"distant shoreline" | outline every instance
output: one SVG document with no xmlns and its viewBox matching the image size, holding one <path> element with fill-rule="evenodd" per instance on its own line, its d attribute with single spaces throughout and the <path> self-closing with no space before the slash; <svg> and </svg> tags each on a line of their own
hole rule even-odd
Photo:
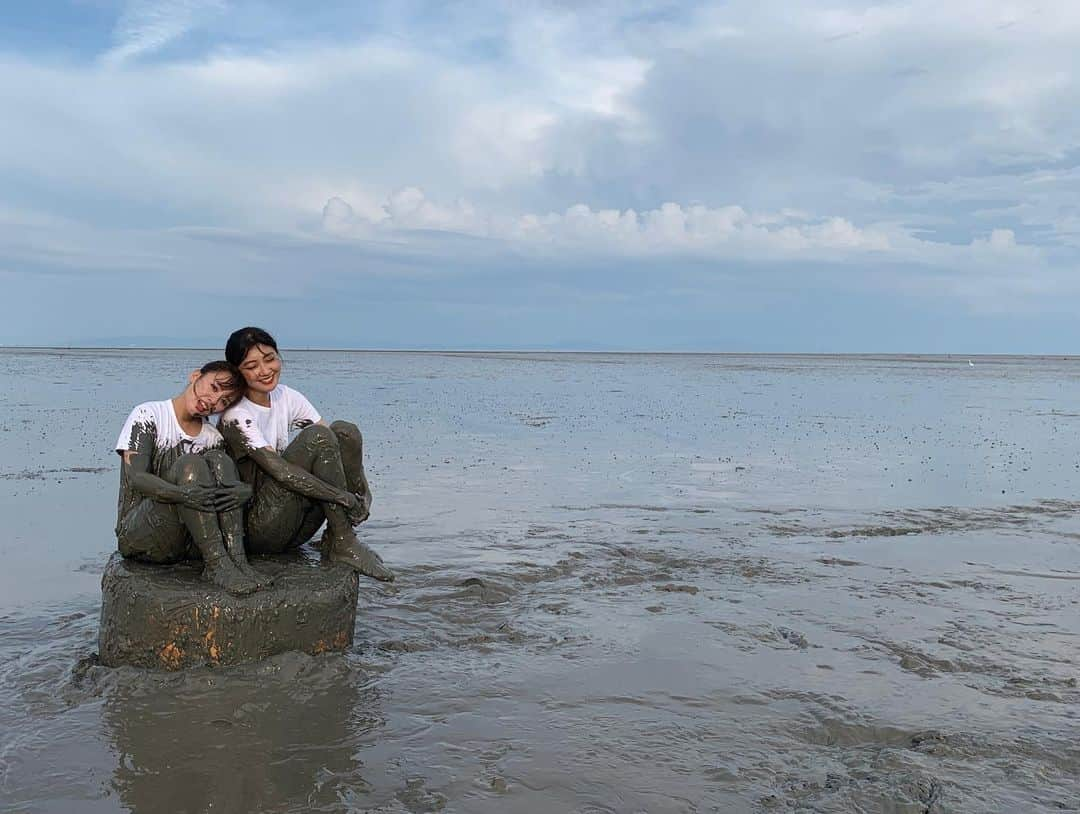
<svg viewBox="0 0 1080 814">
<path fill-rule="evenodd" d="M 843 352 L 759 351 L 651 350 L 546 349 L 542 348 L 508 349 L 385 348 L 291 347 L 282 350 L 293 353 L 407 354 L 466 356 L 556 355 L 655 356 L 764 357 L 781 358 L 830 359 L 840 358 L 863 359 L 964 361 L 970 360 L 1019 359 L 1033 359 L 1080 360 L 1080 354 L 1058 353 L 992 353 L 847 351 Z M 142 346 L 88 345 L 52 346 L 40 345 L 0 345 L 0 353 L 32 351 L 59 352 L 117 351 L 122 352 L 221 352 L 221 347 L 181 346 Z"/>
</svg>

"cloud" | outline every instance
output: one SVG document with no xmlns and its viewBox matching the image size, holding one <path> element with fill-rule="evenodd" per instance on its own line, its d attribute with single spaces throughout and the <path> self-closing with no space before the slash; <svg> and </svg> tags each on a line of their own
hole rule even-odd
<svg viewBox="0 0 1080 814">
<path fill-rule="evenodd" d="M 858 228 L 840 216 L 816 219 L 798 211 L 753 215 L 736 205 L 718 208 L 667 202 L 653 210 L 594 210 L 582 202 L 561 212 L 513 214 L 484 213 L 463 199 L 446 206 L 429 200 L 419 188 L 409 187 L 396 191 L 372 213 L 360 215 L 341 197 L 330 198 L 322 210 L 321 228 L 328 236 L 366 238 L 429 230 L 459 234 L 516 244 L 533 249 L 546 248 L 618 255 L 689 254 L 708 256 L 798 254 L 818 251 L 857 252 L 881 252 L 890 250 L 889 236 L 880 230 Z"/>
<path fill-rule="evenodd" d="M 0 250 L 8 269 L 102 267 L 184 273 L 185 284 L 235 268 L 246 283 L 267 267 L 290 293 L 313 290 L 323 276 L 353 286 L 373 268 L 384 279 L 462 275 L 467 265 L 484 278 L 474 297 L 513 296 L 510 280 L 525 266 L 540 286 L 580 293 L 596 279 L 614 287 L 619 270 L 654 265 L 704 302 L 710 285 L 755 290 L 757 275 L 784 277 L 787 285 L 836 301 L 857 287 L 891 303 L 898 295 L 919 303 L 944 296 L 956 308 L 1049 309 L 1080 305 L 1074 272 L 1080 264 L 1080 82 L 1074 69 L 1080 7 L 1068 2 L 898 0 L 891 2 L 793 0 L 782 7 L 744 0 L 722 3 L 518 4 L 328 3 L 299 7 L 276 0 L 231 4 L 209 0 L 131 1 L 90 60 L 31 50 L 0 50 L 0 210 L 42 216 L 32 229 L 0 223 Z"/>
<path fill-rule="evenodd" d="M 223 4 L 190 1 L 131 4 L 119 20 L 112 61 L 127 64 L 122 74 L 96 66 L 62 65 L 8 55 L 0 92 L 10 126 L 0 140 L 27 177 L 63 176 L 132 198 L 149 186 L 167 186 L 180 205 L 205 207 L 208 197 L 229 198 L 228 211 L 256 217 L 268 207 L 315 212 L 344 189 L 354 207 L 362 196 L 377 202 L 401 187 L 417 186 L 442 199 L 463 198 L 508 211 L 563 211 L 580 201 L 594 209 L 651 210 L 670 200 L 716 208 L 734 203 L 751 211 L 804 210 L 857 222 L 949 220 L 967 239 L 986 228 L 954 190 L 994 176 L 1002 202 L 1021 204 L 1028 199 L 1028 180 L 1054 162 L 1067 172 L 1080 145 L 1080 87 L 1069 65 L 1080 22 L 1067 4 L 978 6 L 900 2 L 881 7 L 852 2 L 788 4 L 783 11 L 739 0 L 720 7 L 629 5 L 622 7 L 483 6 L 426 24 L 404 13 L 393 26 L 374 24 L 319 39 L 281 37 L 239 45 L 211 37 L 201 50 L 143 63 L 134 58 L 167 46 L 223 13 Z M 1065 191 L 1071 183 L 1065 176 L 1044 180 L 1044 189 Z M 280 16 L 286 7 L 267 3 Z"/>
<path fill-rule="evenodd" d="M 1035 271 L 1045 265 L 1044 253 L 1036 246 L 1019 243 L 1012 228 L 995 228 L 963 245 L 923 239 L 894 225 L 880 224 L 859 227 L 841 216 L 818 217 L 795 209 L 771 213 L 751 213 L 737 205 L 716 208 L 667 202 L 653 210 L 594 210 L 582 202 L 559 212 L 508 215 L 482 211 L 463 199 L 445 205 L 428 199 L 420 188 L 408 187 L 394 192 L 381 205 L 360 214 L 343 197 L 331 197 L 323 208 L 319 228 L 324 235 L 347 240 L 406 239 L 411 232 L 440 232 L 494 241 L 520 251 L 539 253 L 546 251 L 622 257 L 679 256 L 758 261 L 825 258 L 857 264 L 866 260 L 910 263 L 938 267 L 986 270 L 1022 266 Z"/>
<path fill-rule="evenodd" d="M 152 53 L 190 32 L 208 17 L 225 10 L 225 0 L 129 0 L 114 29 L 115 44 L 103 57 L 103 63 L 112 66 L 117 66 L 129 61 Z"/>
</svg>

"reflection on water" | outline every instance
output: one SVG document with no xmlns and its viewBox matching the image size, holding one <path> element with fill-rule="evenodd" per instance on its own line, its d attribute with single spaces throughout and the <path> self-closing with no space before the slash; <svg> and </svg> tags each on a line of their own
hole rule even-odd
<svg viewBox="0 0 1080 814">
<path fill-rule="evenodd" d="M 117 762 L 112 785 L 125 807 L 138 814 L 167 810 L 189 812 L 259 812 L 273 810 L 324 811 L 356 799 L 367 790 L 356 749 L 380 725 L 378 695 L 344 658 L 319 659 L 289 654 L 255 668 L 232 670 L 225 675 L 203 670 L 183 677 L 152 680 L 134 672 L 108 695 L 101 716 Z"/>
<path fill-rule="evenodd" d="M 0 353 L 0 384 L 15 409 L 0 414 L 0 511 L 8 521 L 0 552 L 0 808 L 16 811 L 518 812 L 875 811 L 1080 811 L 1077 726 L 1080 583 L 1080 365 L 1071 360 L 907 358 L 291 353 L 288 376 L 331 417 L 355 418 L 364 429 L 376 504 L 362 532 L 399 574 L 392 586 L 362 581 L 356 643 L 344 657 L 282 656 L 257 666 L 169 675 L 100 668 L 94 661 L 100 573 L 113 542 L 116 478 L 110 444 L 131 403 L 166 395 L 202 355 L 177 352 Z"/>
</svg>

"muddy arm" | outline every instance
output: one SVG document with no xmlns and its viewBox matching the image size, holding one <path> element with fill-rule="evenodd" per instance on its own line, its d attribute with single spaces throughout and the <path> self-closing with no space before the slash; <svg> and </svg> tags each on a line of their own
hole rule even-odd
<svg viewBox="0 0 1080 814">
<path fill-rule="evenodd" d="M 355 499 L 353 495 L 326 482 L 287 460 L 270 447 L 264 447 L 250 452 L 250 456 L 259 468 L 276 481 L 289 490 L 317 501 L 331 503 L 347 508 L 351 507 Z"/>
<path fill-rule="evenodd" d="M 214 511 L 213 499 L 214 490 L 197 484 L 188 484 L 181 486 L 171 483 L 149 472 L 151 456 L 148 452 L 128 451 L 122 454 L 122 464 L 130 486 L 137 492 L 157 502 L 171 504 L 179 504 L 202 511 Z"/>
</svg>

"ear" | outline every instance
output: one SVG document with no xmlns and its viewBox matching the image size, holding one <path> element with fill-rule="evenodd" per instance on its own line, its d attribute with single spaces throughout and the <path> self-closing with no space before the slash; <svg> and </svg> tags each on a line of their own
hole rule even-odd
<svg viewBox="0 0 1080 814">
<path fill-rule="evenodd" d="M 190 373 L 189 378 L 189 384 L 193 385 L 202 375 L 200 370 L 195 370 Z"/>
</svg>

